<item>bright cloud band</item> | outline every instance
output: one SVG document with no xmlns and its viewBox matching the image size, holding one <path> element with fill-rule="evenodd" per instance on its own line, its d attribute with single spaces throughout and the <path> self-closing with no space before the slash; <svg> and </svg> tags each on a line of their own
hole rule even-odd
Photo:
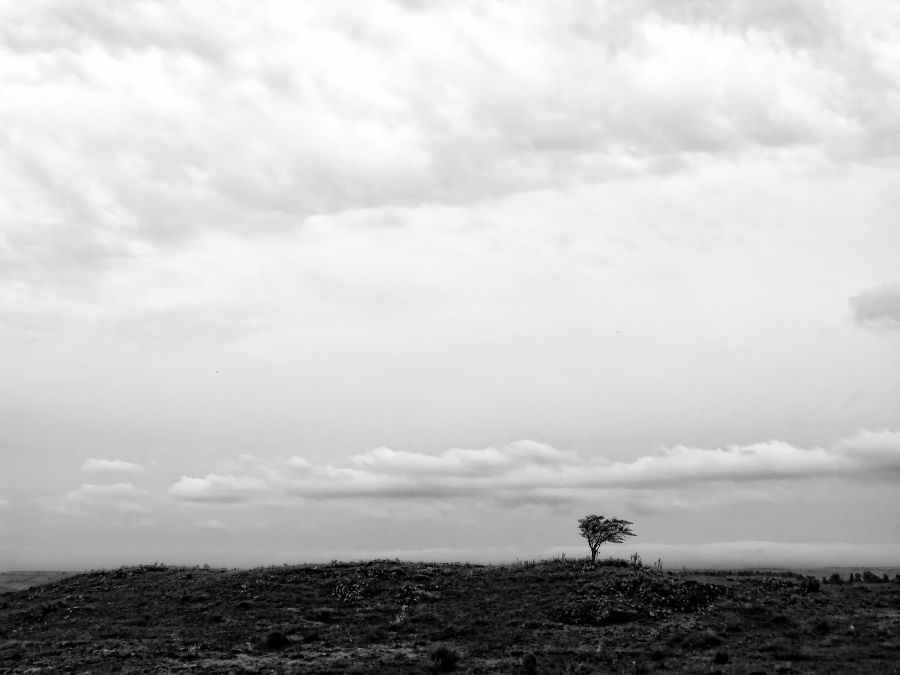
<svg viewBox="0 0 900 675">
<path fill-rule="evenodd" d="M 274 494 L 309 499 L 375 499 L 409 500 L 472 497 L 510 505 L 547 501 L 564 502 L 577 501 L 601 490 L 685 489 L 704 483 L 755 483 L 822 478 L 888 478 L 900 475 L 900 431 L 862 432 L 829 448 L 798 448 L 781 440 L 712 450 L 679 445 L 623 463 L 587 458 L 537 442 L 525 441 L 478 450 L 454 449 L 435 455 L 379 448 L 351 457 L 348 466 L 316 465 L 298 457 L 268 461 L 252 457 L 243 458 L 244 473 L 237 475 L 210 474 L 203 478 L 183 476 L 168 492 L 181 501 L 235 503 Z"/>
</svg>

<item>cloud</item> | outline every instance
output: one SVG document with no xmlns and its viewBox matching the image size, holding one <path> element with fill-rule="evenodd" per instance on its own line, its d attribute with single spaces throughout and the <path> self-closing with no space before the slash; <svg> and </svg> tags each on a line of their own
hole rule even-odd
<svg viewBox="0 0 900 675">
<path fill-rule="evenodd" d="M 575 460 L 574 453 L 560 451 L 548 445 L 526 440 L 500 448 L 488 448 L 480 450 L 462 449 L 451 449 L 437 456 L 408 452 L 399 452 L 383 447 L 351 458 L 351 464 L 373 473 L 394 475 L 401 474 L 410 474 L 418 476 L 467 477 L 505 474 L 523 464 L 552 467 L 567 459 Z"/>
<path fill-rule="evenodd" d="M 794 481 L 745 482 L 739 483 L 721 481 L 701 484 L 655 487 L 650 488 L 622 490 L 615 493 L 617 502 L 621 503 L 633 514 L 643 516 L 691 512 L 701 512 L 708 509 L 720 509 L 725 506 L 739 504 L 752 504 L 781 503 L 797 485 Z"/>
<path fill-rule="evenodd" d="M 209 475 L 205 478 L 184 477 L 169 489 L 178 500 L 231 503 L 258 500 L 385 500 L 435 502 L 451 499 L 473 499 L 502 507 L 544 504 L 550 506 L 589 500 L 601 494 L 627 500 L 640 511 L 651 512 L 659 500 L 685 508 L 698 508 L 737 501 L 767 499 L 773 491 L 793 482 L 824 478 L 872 480 L 900 471 L 900 432 L 862 432 L 829 448 L 799 448 L 782 441 L 709 449 L 676 445 L 625 463 L 585 457 L 531 440 L 481 449 L 452 449 L 438 455 L 396 451 L 382 447 L 351 457 L 347 466 L 317 465 L 299 457 L 245 463 L 246 475 Z M 692 491 L 702 488 L 702 498 L 696 499 Z"/>
<path fill-rule="evenodd" d="M 850 299 L 856 322 L 864 326 L 886 329 L 900 329 L 900 284 L 893 284 L 870 289 Z"/>
<path fill-rule="evenodd" d="M 900 471 L 900 431 L 893 431 L 885 429 L 880 431 L 862 430 L 853 436 L 842 440 L 839 444 L 839 448 L 860 466 L 866 466 L 868 471 L 883 475 L 886 480 L 896 476 Z"/>
<path fill-rule="evenodd" d="M 169 492 L 179 500 L 193 502 L 233 503 L 244 501 L 254 496 L 264 493 L 267 487 L 265 482 L 257 478 L 242 476 L 211 474 L 204 478 L 195 478 L 184 476 L 169 488 Z"/>
<path fill-rule="evenodd" d="M 890 131 L 897 112 L 892 64 L 893 46 L 888 26 L 897 9 L 882 3 L 873 13 L 854 10 L 849 4 L 767 3 L 749 10 L 740 3 L 601 3 L 565 2 L 552 7 L 527 3 L 499 3 L 477 9 L 465 3 L 440 3 L 426 11 L 391 2 L 369 2 L 363 12 L 354 4 L 267 2 L 261 11 L 206 2 L 124 4 L 113 9 L 80 7 L 58 0 L 6 8 L 2 44 L 6 94 L 3 178 L 15 181 L 21 200 L 8 206 L 19 217 L 11 238 L 20 264 L 27 266 L 38 242 L 45 260 L 87 266 L 99 259 L 139 255 L 149 245 L 164 245 L 208 227 L 246 233 L 298 226 L 311 215 L 387 205 L 469 201 L 529 190 L 626 177 L 725 156 L 801 146 L 860 153 Z"/>
<path fill-rule="evenodd" d="M 61 503 L 49 504 L 48 509 L 61 515 L 106 518 L 112 521 L 126 517 L 138 517 L 150 510 L 153 497 L 149 491 L 135 487 L 132 483 L 119 482 L 111 484 L 84 484 L 67 494 Z"/>
<path fill-rule="evenodd" d="M 292 312 L 298 325 L 317 327 L 353 304 L 397 309 L 419 302 L 440 309 L 469 288 L 520 286 L 541 270 L 556 270 L 560 286 L 574 275 L 571 261 L 602 257 L 627 269 L 639 248 L 654 247 L 651 221 L 693 222 L 670 227 L 700 239 L 716 236 L 700 222 L 733 220 L 741 200 L 785 204 L 782 195 L 761 195 L 754 176 L 800 175 L 808 168 L 888 151 L 898 113 L 889 3 L 866 14 L 840 3 L 688 3 L 495 3 L 480 9 L 465 3 L 435 3 L 427 9 L 374 0 L 362 12 L 354 4 L 266 2 L 264 12 L 207 2 L 122 4 L 113 9 L 47 1 L 9 5 L 0 21 L 0 123 L 0 183 L 10 186 L 0 197 L 0 279 L 0 315 L 4 336 L 47 337 L 90 324 L 121 342 L 231 342 L 281 327 Z M 678 175 L 697 177 L 701 188 L 676 200 L 664 198 L 682 189 L 655 181 Z M 489 246 L 500 254 L 493 276 L 473 273 Z M 540 224 L 516 197 L 546 197 Z M 572 210 L 574 189 L 608 185 Z M 600 289 L 629 281 L 597 280 L 591 302 L 611 304 Z M 713 213 L 697 213 L 698 205 L 715 201 L 730 195 Z M 738 191 L 731 172 L 743 169 L 751 182 Z M 614 239 L 632 245 L 629 255 L 620 255 Z M 722 177 L 704 186 L 702 172 Z M 414 321 L 427 320 L 428 313 L 411 312 Z M 704 269 L 686 260 L 683 269 Z"/>
<path fill-rule="evenodd" d="M 118 459 L 108 460 L 110 459 L 89 458 L 81 465 L 81 470 L 86 472 L 119 474 L 124 473 L 138 474 L 144 471 L 143 467 L 138 464 Z"/>
<path fill-rule="evenodd" d="M 780 440 L 743 446 L 730 446 L 720 449 L 694 448 L 681 445 L 663 449 L 658 455 L 641 457 L 632 462 L 615 464 L 612 470 L 613 480 L 625 484 L 648 485 L 669 485 L 684 482 L 731 481 L 737 482 L 775 480 L 786 478 L 802 478 L 838 474 L 850 469 L 850 464 L 845 458 L 819 448 L 801 449 Z"/>
</svg>

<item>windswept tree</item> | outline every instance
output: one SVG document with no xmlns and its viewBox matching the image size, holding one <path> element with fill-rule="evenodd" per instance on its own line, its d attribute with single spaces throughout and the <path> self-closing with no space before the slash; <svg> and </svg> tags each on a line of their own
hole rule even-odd
<svg viewBox="0 0 900 675">
<path fill-rule="evenodd" d="M 578 520 L 580 535 L 587 540 L 591 553 L 592 565 L 595 564 L 598 550 L 602 543 L 623 543 L 626 536 L 636 536 L 629 527 L 634 523 L 616 518 L 607 519 L 604 515 L 590 515 Z"/>
</svg>

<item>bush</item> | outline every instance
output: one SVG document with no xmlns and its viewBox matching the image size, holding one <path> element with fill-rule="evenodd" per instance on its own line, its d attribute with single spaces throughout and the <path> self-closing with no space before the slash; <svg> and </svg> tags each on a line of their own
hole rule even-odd
<svg viewBox="0 0 900 675">
<path fill-rule="evenodd" d="M 805 594 L 810 593 L 819 592 L 821 589 L 819 580 L 813 576 L 806 576 L 800 584 L 800 591 Z"/>
<path fill-rule="evenodd" d="M 611 557 L 597 561 L 596 566 L 599 567 L 603 567 L 626 568 L 630 565 L 629 561 L 622 559 L 616 559 Z"/>
</svg>

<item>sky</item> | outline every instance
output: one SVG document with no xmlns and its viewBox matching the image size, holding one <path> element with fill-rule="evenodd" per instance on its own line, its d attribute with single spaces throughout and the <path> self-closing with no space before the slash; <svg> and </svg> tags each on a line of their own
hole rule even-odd
<svg viewBox="0 0 900 675">
<path fill-rule="evenodd" d="M 491 561 L 589 554 L 576 520 L 592 512 L 632 520 L 635 537 L 600 554 L 640 555 L 670 565 L 900 565 L 900 32 L 900 6 L 887 0 L 477 1 L 133 1 L 0 0 L 0 570 L 97 568 L 151 562 L 237 566 L 368 558 Z"/>
</svg>

